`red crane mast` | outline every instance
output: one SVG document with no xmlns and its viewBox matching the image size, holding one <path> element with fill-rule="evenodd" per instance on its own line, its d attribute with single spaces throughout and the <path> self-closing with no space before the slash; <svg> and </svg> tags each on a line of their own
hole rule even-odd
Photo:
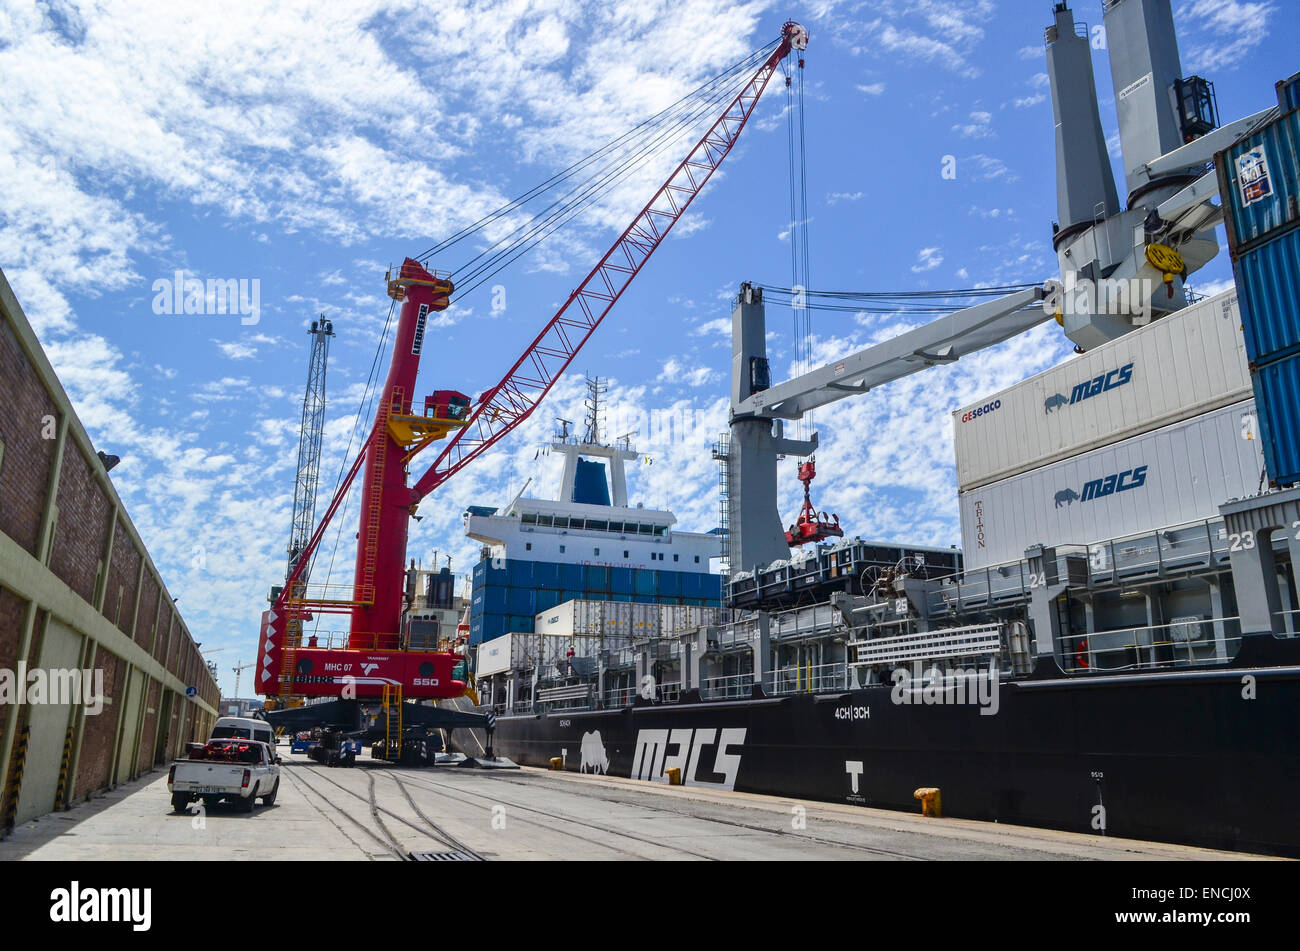
<svg viewBox="0 0 1300 951">
<path fill-rule="evenodd" d="M 463 394 L 442 390 L 425 399 L 423 416 L 413 413 L 412 398 L 428 314 L 446 309 L 454 289 L 451 281 L 408 257 L 388 278 L 389 295 L 401 303 L 392 360 L 371 434 L 283 588 L 263 617 L 257 690 L 262 694 L 332 696 L 350 688 L 354 698 L 374 697 L 396 686 L 406 698 L 444 698 L 462 695 L 466 684 L 451 674 L 461 655 L 399 648 L 408 521 L 418 502 L 523 422 L 533 412 L 734 146 L 776 69 L 791 51 L 806 49 L 808 34 L 800 24 L 787 20 L 777 46 L 509 370 L 473 407 Z M 364 462 L 361 510 L 352 600 L 308 599 L 297 581 Z M 312 611 L 351 613 L 351 630 L 346 649 L 286 643 L 285 622 L 290 615 L 301 617 Z M 408 463 L 414 456 L 444 436 L 448 440 L 431 466 L 412 487 L 406 481 Z"/>
</svg>

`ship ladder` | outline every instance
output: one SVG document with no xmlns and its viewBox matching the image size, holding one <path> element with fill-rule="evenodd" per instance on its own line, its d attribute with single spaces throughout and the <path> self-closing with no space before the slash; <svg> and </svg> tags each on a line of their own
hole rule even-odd
<svg viewBox="0 0 1300 951">
<path fill-rule="evenodd" d="M 385 709 L 385 759 L 395 762 L 400 760 L 402 752 L 402 693 L 400 684 L 385 684 L 382 689 L 381 701 Z"/>
</svg>

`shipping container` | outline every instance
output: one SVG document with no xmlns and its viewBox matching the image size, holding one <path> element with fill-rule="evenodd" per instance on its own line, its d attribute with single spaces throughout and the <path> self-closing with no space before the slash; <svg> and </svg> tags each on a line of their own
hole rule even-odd
<svg viewBox="0 0 1300 951">
<path fill-rule="evenodd" d="M 1293 355 L 1257 368 L 1253 375 L 1259 421 L 1260 438 L 1270 478 L 1276 485 L 1287 486 L 1300 482 L 1300 355 Z"/>
<path fill-rule="evenodd" d="M 1240 297 L 1241 320 L 1249 360 L 1253 363 L 1265 363 L 1300 352 L 1300 229 L 1293 229 L 1261 244 L 1240 256 L 1234 263 L 1234 272 Z"/>
<path fill-rule="evenodd" d="M 1279 108 L 1285 113 L 1300 109 L 1300 72 L 1288 78 L 1277 82 L 1275 86 L 1278 98 Z"/>
<path fill-rule="evenodd" d="M 538 633 L 551 636 L 598 635 L 603 632 L 605 602 L 585 600 L 573 600 L 556 606 L 552 609 L 538 614 L 535 620 L 535 628 Z"/>
<path fill-rule="evenodd" d="M 719 626 L 726 623 L 728 612 L 722 608 L 679 605 L 663 605 L 660 609 L 661 613 L 660 627 L 663 636 L 671 637 L 698 627 Z"/>
<path fill-rule="evenodd" d="M 953 414 L 958 487 L 964 492 L 1249 398 L 1252 390 L 1235 291 L 1228 291 L 1158 320 Z"/>
<path fill-rule="evenodd" d="M 1233 260 L 1260 243 L 1300 224 L 1300 112 L 1292 111 L 1238 142 L 1215 157 L 1230 252 Z"/>
<path fill-rule="evenodd" d="M 506 635 L 478 645 L 475 671 L 476 677 L 484 677 L 509 670 L 511 666 L 513 641 L 515 640 L 514 635 Z"/>
<path fill-rule="evenodd" d="M 959 500 L 966 570 L 1018 562 L 1030 546 L 1086 545 L 1217 517 L 1220 503 L 1257 493 L 1264 464 L 1252 399 L 961 494 Z"/>
</svg>

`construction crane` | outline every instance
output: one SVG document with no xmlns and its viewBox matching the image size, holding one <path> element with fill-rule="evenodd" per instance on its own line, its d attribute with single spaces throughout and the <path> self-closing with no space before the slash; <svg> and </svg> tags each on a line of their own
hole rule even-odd
<svg viewBox="0 0 1300 951">
<path fill-rule="evenodd" d="M 788 20 L 777 39 L 722 75 L 727 81 L 706 83 L 698 99 L 714 110 L 720 101 L 726 107 L 500 380 L 474 401 L 456 391 L 440 390 L 425 398 L 418 412 L 414 401 L 415 383 L 429 315 L 448 309 L 455 287 L 449 275 L 427 267 L 429 255 L 407 259 L 387 275 L 387 293 L 400 308 L 394 336 L 393 356 L 369 439 L 339 487 L 320 524 L 302 549 L 285 585 L 263 617 L 256 690 L 263 695 L 353 696 L 358 701 L 379 697 L 391 715 L 393 699 L 451 699 L 465 694 L 467 680 L 453 671 L 464 657 L 448 652 L 403 650 L 400 630 L 407 535 L 411 517 L 423 499 L 489 449 L 530 416 L 693 201 L 736 142 L 778 66 L 794 50 L 806 50 L 808 33 L 800 24 Z M 360 521 L 352 599 L 346 601 L 309 597 L 298 584 L 333 515 L 363 469 Z M 351 615 L 348 649 L 303 647 L 286 635 L 291 621 L 313 611 Z M 521 254 L 552 231 L 557 215 L 551 212 L 502 254 Z M 408 485 L 408 469 L 415 456 L 442 439 L 442 451 L 413 485 Z M 574 190 L 563 214 L 578 213 L 595 192 Z M 693 101 L 683 120 L 670 110 L 660 113 L 675 123 L 698 120 L 701 106 Z M 433 719 L 451 712 L 416 705 L 403 712 Z M 595 181 L 601 186 L 629 167 L 626 162 Z M 663 147 L 661 136 L 637 154 L 650 155 Z M 470 719 L 453 725 L 483 725 L 477 714 L 459 714 Z M 487 280 L 481 264 L 465 280 Z M 331 703 L 302 708 L 319 717 Z"/>
<path fill-rule="evenodd" d="M 251 662 L 246 664 L 238 665 L 232 668 L 235 675 L 235 681 L 233 697 L 238 700 L 239 694 L 239 687 L 242 671 L 246 670 L 252 667 L 256 666 L 256 662 Z"/>
<path fill-rule="evenodd" d="M 308 373 L 302 408 L 298 456 L 286 578 L 292 575 L 300 555 L 310 541 L 314 520 L 325 411 L 325 385 L 329 343 L 334 334 L 332 323 L 321 315 L 319 319 L 312 321 L 308 332 L 312 339 Z M 297 580 L 306 583 L 310 569 L 306 566 Z"/>
<path fill-rule="evenodd" d="M 334 334 L 332 323 L 322 315 L 311 323 L 308 332 L 312 339 L 307 380 L 303 399 L 290 540 L 287 548 L 286 589 L 292 584 L 294 594 L 300 598 L 305 593 L 310 573 L 310 558 L 300 566 L 299 561 L 310 540 L 314 519 L 325 411 L 325 385 L 329 343 Z M 295 644 L 301 643 L 303 622 L 309 618 L 303 613 L 288 619 L 285 637 Z"/>
</svg>

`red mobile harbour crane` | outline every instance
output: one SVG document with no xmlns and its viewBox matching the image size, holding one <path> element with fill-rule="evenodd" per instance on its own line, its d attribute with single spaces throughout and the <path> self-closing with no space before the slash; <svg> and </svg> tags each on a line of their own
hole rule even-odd
<svg viewBox="0 0 1300 951">
<path fill-rule="evenodd" d="M 422 499 L 525 420 L 536 408 L 733 147 L 775 71 L 792 50 L 805 50 L 809 34 L 799 23 L 787 21 L 774 48 L 688 154 L 504 376 L 475 402 L 455 391 L 440 390 L 425 398 L 421 414 L 413 413 L 413 397 L 428 316 L 450 306 L 453 281 L 409 256 L 387 279 L 388 295 L 401 306 L 390 366 L 371 433 L 285 583 L 262 618 L 256 690 L 270 699 L 270 721 L 293 731 L 320 726 L 375 742 L 376 756 L 412 761 L 441 746 L 436 729 L 487 727 L 490 745 L 491 716 L 404 703 L 408 700 L 448 699 L 473 694 L 463 670 L 464 655 L 422 646 L 401 632 L 408 523 Z M 363 466 L 360 525 L 351 599 L 340 600 L 309 596 L 304 574 L 328 525 Z M 301 623 L 315 612 L 351 615 L 347 645 L 301 643 Z M 444 449 L 414 485 L 408 485 L 409 463 L 419 452 L 444 439 Z M 333 703 L 283 706 L 290 697 L 338 697 Z"/>
</svg>

